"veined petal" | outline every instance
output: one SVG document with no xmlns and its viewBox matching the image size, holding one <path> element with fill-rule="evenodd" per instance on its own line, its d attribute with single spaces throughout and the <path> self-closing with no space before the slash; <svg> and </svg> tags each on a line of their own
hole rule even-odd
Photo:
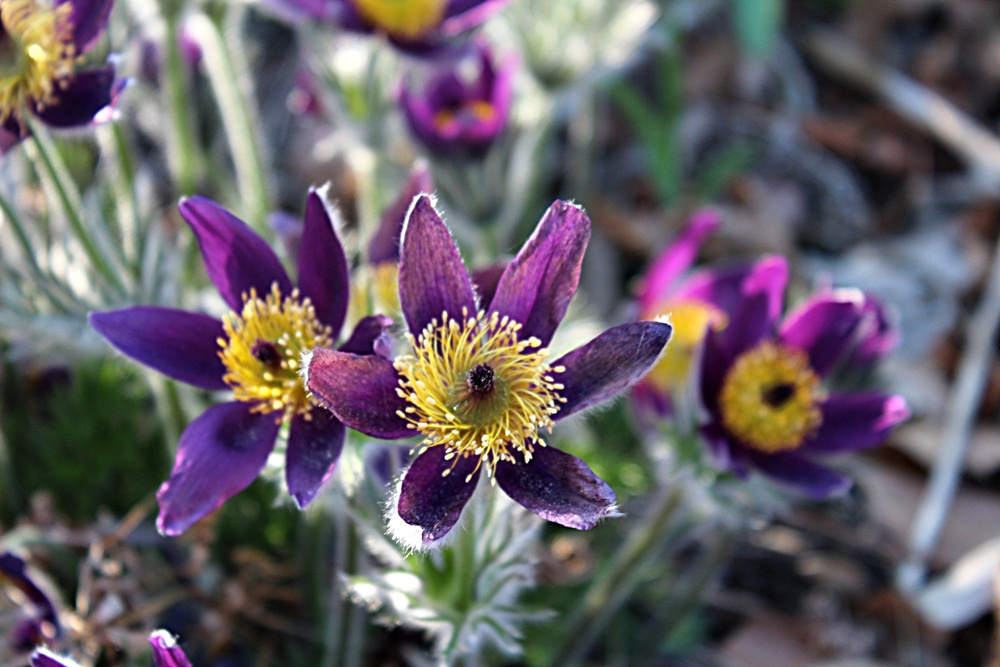
<svg viewBox="0 0 1000 667">
<path fill-rule="evenodd" d="M 816 463 L 796 453 L 785 453 L 769 454 L 750 452 L 749 456 L 754 466 L 765 475 L 787 487 L 814 498 L 821 499 L 845 494 L 854 483 L 850 478 L 822 465 Z"/>
<path fill-rule="evenodd" d="M 368 262 L 373 265 L 388 261 L 399 262 L 400 238 L 407 213 L 415 197 L 422 193 L 429 193 L 433 191 L 433 184 L 430 171 L 426 163 L 420 161 L 414 165 L 400 192 L 390 205 L 383 211 L 380 223 L 368 246 Z"/>
<path fill-rule="evenodd" d="M 228 388 L 223 379 L 225 368 L 219 356 L 218 339 L 226 336 L 220 320 L 204 315 L 180 310 L 149 306 L 136 306 L 114 311 L 92 312 L 88 317 L 90 325 L 117 349 L 128 356 L 172 378 L 209 390 L 219 390 Z"/>
<path fill-rule="evenodd" d="M 397 508 L 398 515 L 408 524 L 419 527 L 422 531 L 422 541 L 427 544 L 442 539 L 458 520 L 464 507 L 474 493 L 479 476 L 479 460 L 472 456 L 446 459 L 445 447 L 439 446 L 428 449 L 417 457 L 404 474 L 400 490 Z"/>
<path fill-rule="evenodd" d="M 805 303 L 786 316 L 780 328 L 779 337 L 786 345 L 803 350 L 808 355 L 811 368 L 821 376 L 827 374 L 856 344 L 855 334 L 862 321 L 862 303 L 858 293 L 858 299 L 840 298 L 830 295 L 815 298 Z"/>
<path fill-rule="evenodd" d="M 647 271 L 637 297 L 642 312 L 648 312 L 670 297 L 672 291 L 681 275 L 694 263 L 701 245 L 706 237 L 718 227 L 721 221 L 719 213 L 711 209 L 704 209 L 694 213 L 679 237 L 662 251 Z"/>
<path fill-rule="evenodd" d="M 417 337 L 432 320 L 441 321 L 443 311 L 455 318 L 462 318 L 464 308 L 470 317 L 476 315 L 477 307 L 473 286 L 458 249 L 447 228 L 434 208 L 428 195 L 420 195 L 414 201 L 407 216 L 402 235 L 399 275 L 399 293 L 401 305 L 409 330 Z"/>
<path fill-rule="evenodd" d="M 288 438 L 286 458 L 286 482 L 289 493 L 294 499 L 299 509 L 304 508 L 312 501 L 319 489 L 334 471 L 343 447 L 345 436 L 345 426 L 329 412 L 323 409 L 313 409 L 308 420 L 301 416 L 297 416 L 292 420 Z"/>
<path fill-rule="evenodd" d="M 308 196 L 298 263 L 298 278 L 300 291 L 303 296 L 310 298 L 315 308 L 318 319 L 331 328 L 335 339 L 343 324 L 347 309 L 349 294 L 349 275 L 346 257 L 342 246 L 336 234 L 331 216 L 324 201 L 326 189 L 311 189 Z"/>
<path fill-rule="evenodd" d="M 388 339 L 388 328 L 392 326 L 393 320 L 385 315 L 375 315 L 362 318 L 358 323 L 348 340 L 339 347 L 338 351 L 361 355 L 377 354 L 387 359 L 391 357 L 391 345 Z"/>
<path fill-rule="evenodd" d="M 273 447 L 280 425 L 273 414 L 252 413 L 253 404 L 244 402 L 229 402 L 212 406 L 190 424 L 181 436 L 173 470 L 168 480 L 162 484 L 157 493 L 160 509 L 156 527 L 164 534 L 172 536 L 181 534 L 194 523 L 218 508 L 227 499 L 246 488 L 257 477 Z"/>
<path fill-rule="evenodd" d="M 76 71 L 64 79 L 64 83 L 59 86 L 56 100 L 42 108 L 35 108 L 35 115 L 49 126 L 63 129 L 83 126 L 95 121 L 95 117 L 104 109 L 112 105 L 120 91 L 120 82 L 116 82 L 114 66 L 106 66 L 97 68 Z"/>
<path fill-rule="evenodd" d="M 287 274 L 277 256 L 268 244 L 245 223 L 211 200 L 201 196 L 193 196 L 181 200 L 178 209 L 196 235 L 208 275 L 232 310 L 239 312 L 243 305 L 242 295 L 254 288 L 258 295 L 266 295 L 271 289 L 272 284 L 277 283 L 283 295 L 291 293 L 292 287 Z"/>
<path fill-rule="evenodd" d="M 591 224 L 587 215 L 578 207 L 563 201 L 556 201 L 548 210 L 533 234 L 504 272 L 489 309 L 523 324 L 521 337 L 536 336 L 546 346 L 561 321 L 578 286 L 583 257 L 589 240 Z"/>
<path fill-rule="evenodd" d="M 904 399 L 900 396 L 877 393 L 848 394 L 833 394 L 822 404 L 823 420 L 818 433 L 804 444 L 803 449 L 811 453 L 833 454 L 865 449 L 879 445 L 883 442 L 892 428 L 909 417 L 909 410 Z"/>
<path fill-rule="evenodd" d="M 318 347 L 313 350 L 307 369 L 307 386 L 331 411 L 342 422 L 349 427 L 373 437 L 385 439 L 398 439 L 417 435 L 397 413 L 406 409 L 409 404 L 398 394 L 399 376 L 391 361 L 375 355 L 359 355 Z"/>
<path fill-rule="evenodd" d="M 502 461 L 496 467 L 496 478 L 499 485 L 511 498 L 542 518 L 575 529 L 590 530 L 603 518 L 617 515 L 616 497 L 609 485 L 594 474 L 583 460 L 549 446 L 535 447 L 531 461 L 527 463 Z"/>
<path fill-rule="evenodd" d="M 588 343 L 568 353 L 550 365 L 554 368 L 560 366 L 566 367 L 564 372 L 555 374 L 556 381 L 565 386 L 557 393 L 565 399 L 554 419 L 558 420 L 609 399 L 633 385 L 655 364 L 671 336 L 672 328 L 668 323 L 640 321 L 623 324 L 609 329 Z"/>
<path fill-rule="evenodd" d="M 176 639 L 168 632 L 164 630 L 155 630 L 150 636 L 148 640 L 153 649 L 153 655 L 155 667 L 191 667 L 191 664 L 184 652 L 178 644 Z"/>
<path fill-rule="evenodd" d="M 68 3 L 73 7 L 69 18 L 73 26 L 73 42 L 76 48 L 76 53 L 81 54 L 90 50 L 101 36 L 106 28 L 114 0 L 58 0 L 53 4 L 57 6 Z"/>
</svg>

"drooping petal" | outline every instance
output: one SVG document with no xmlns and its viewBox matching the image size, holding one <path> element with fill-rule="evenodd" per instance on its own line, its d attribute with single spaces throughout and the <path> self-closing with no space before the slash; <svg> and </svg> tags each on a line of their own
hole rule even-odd
<svg viewBox="0 0 1000 667">
<path fill-rule="evenodd" d="M 31 667 L 81 667 L 79 663 L 68 657 L 59 655 L 42 646 L 38 646 L 31 654 L 29 659 Z"/>
<path fill-rule="evenodd" d="M 447 228 L 434 208 L 428 195 L 420 195 L 414 201 L 407 216 L 402 235 L 399 275 L 399 293 L 401 305 L 409 329 L 416 337 L 433 320 L 441 321 L 443 311 L 453 318 L 462 318 L 463 309 L 471 316 L 475 315 L 477 308 L 473 286 L 458 249 Z"/>
<path fill-rule="evenodd" d="M 721 221 L 719 213 L 711 209 L 705 209 L 695 212 L 678 238 L 662 251 L 647 271 L 637 297 L 641 311 L 647 312 L 656 307 L 670 297 L 672 291 L 681 275 L 688 270 L 695 260 L 702 243 L 719 225 Z"/>
<path fill-rule="evenodd" d="M 360 355 L 376 354 L 388 359 L 391 355 L 391 343 L 388 339 L 388 328 L 392 326 L 393 320 L 385 315 L 375 315 L 362 318 L 358 323 L 348 340 L 339 347 L 339 351 Z"/>
<path fill-rule="evenodd" d="M 326 188 L 318 190 L 311 189 L 308 196 L 298 264 L 300 293 L 312 301 L 319 320 L 330 327 L 335 338 L 339 334 L 347 310 L 349 294 L 349 275 L 346 257 L 342 246 L 336 234 L 331 216 L 324 201 Z"/>
<path fill-rule="evenodd" d="M 558 420 L 609 399 L 633 385 L 655 364 L 671 336 L 672 328 L 668 323 L 640 321 L 623 324 L 609 329 L 588 343 L 571 351 L 553 363 L 552 367 L 565 366 L 565 372 L 554 374 L 556 381 L 563 384 L 564 388 L 557 393 L 566 400 L 553 419 Z"/>
<path fill-rule="evenodd" d="M 418 456 L 403 475 L 397 509 L 399 516 L 408 524 L 419 527 L 422 531 L 422 538 L 425 543 L 434 542 L 443 538 L 459 519 L 462 510 L 473 494 L 479 477 L 479 458 L 471 456 L 461 456 L 449 460 L 445 459 L 445 447 L 436 445 Z"/>
<path fill-rule="evenodd" d="M 821 376 L 827 374 L 856 344 L 855 333 L 863 318 L 859 293 L 857 298 L 829 295 L 814 298 L 797 308 L 784 319 L 780 328 L 779 337 L 782 342 L 791 347 L 805 351 L 809 358 L 810 367 Z"/>
<path fill-rule="evenodd" d="M 101 36 L 106 28 L 114 0 L 57 0 L 56 6 L 68 3 L 72 6 L 70 21 L 73 26 L 73 43 L 76 48 L 76 53 L 81 54 L 90 50 Z"/>
<path fill-rule="evenodd" d="M 391 361 L 376 355 L 359 355 L 318 347 L 313 350 L 307 369 L 307 386 L 331 411 L 342 422 L 349 427 L 373 437 L 385 439 L 399 439 L 413 436 L 417 433 L 396 413 L 406 409 L 408 403 L 398 395 L 399 377 Z"/>
<path fill-rule="evenodd" d="M 823 421 L 816 435 L 804 444 L 803 449 L 811 453 L 833 454 L 860 450 L 877 446 L 883 442 L 892 428 L 909 417 L 909 410 L 905 400 L 900 396 L 877 393 L 833 394 L 822 404 Z"/>
<path fill-rule="evenodd" d="M 430 171 L 426 163 L 419 160 L 413 167 L 407 179 L 398 195 L 382 214 L 380 223 L 368 246 L 368 262 L 373 265 L 388 261 L 399 262 L 400 239 L 406 215 L 415 197 L 422 193 L 429 193 L 433 191 L 433 184 Z"/>
<path fill-rule="evenodd" d="M 765 475 L 787 487 L 814 498 L 821 499 L 843 494 L 849 490 L 853 483 L 850 477 L 841 474 L 825 466 L 816 463 L 796 453 L 786 453 L 768 454 L 752 452 L 748 455 L 754 466 Z"/>
<path fill-rule="evenodd" d="M 548 210 L 533 234 L 501 277 L 490 310 L 509 317 L 523 325 L 520 337 L 536 336 L 546 346 L 561 321 L 578 286 L 582 261 L 590 235 L 591 224 L 588 216 L 578 206 L 562 201 L 556 201 Z"/>
<path fill-rule="evenodd" d="M 243 402 L 229 402 L 212 406 L 190 424 L 181 436 L 173 469 L 168 480 L 162 484 L 157 493 L 160 509 L 156 527 L 165 535 L 179 535 L 194 523 L 218 508 L 227 499 L 246 488 L 257 477 L 273 447 L 280 425 L 275 415 L 250 412 L 255 404 Z"/>
<path fill-rule="evenodd" d="M 218 354 L 220 349 L 217 340 L 226 336 L 220 320 L 204 315 L 180 310 L 149 306 L 136 306 L 114 311 L 92 312 L 88 317 L 90 325 L 117 349 L 128 356 L 172 378 L 209 390 L 220 390 L 228 388 L 223 379 L 225 368 Z"/>
<path fill-rule="evenodd" d="M 115 69 L 111 65 L 97 68 L 77 71 L 65 79 L 57 90 L 56 100 L 45 106 L 35 109 L 35 115 L 49 126 L 62 129 L 84 126 L 94 122 L 101 111 L 112 106 L 122 84 L 115 79 Z"/>
<path fill-rule="evenodd" d="M 332 413 L 322 409 L 313 409 L 310 421 L 298 415 L 292 420 L 288 438 L 286 458 L 286 483 L 290 494 L 300 509 L 305 507 L 312 501 L 319 489 L 334 471 L 344 443 L 345 435 L 345 426 L 336 419 Z"/>
<path fill-rule="evenodd" d="M 148 640 L 153 649 L 153 655 L 155 667 L 191 667 L 191 664 L 184 652 L 178 644 L 176 638 L 165 630 L 155 630 L 150 636 Z"/>
<path fill-rule="evenodd" d="M 542 518 L 575 529 L 590 530 L 602 519 L 617 514 L 616 497 L 610 486 L 596 475 L 582 459 L 548 446 L 536 447 L 531 462 L 500 462 L 496 469 L 496 479 L 501 488 L 514 500 Z"/>
<path fill-rule="evenodd" d="M 292 287 L 288 275 L 271 247 L 245 223 L 211 200 L 200 195 L 182 199 L 178 207 L 181 214 L 191 227 L 198 241 L 208 275 L 229 307 L 238 313 L 243 307 L 243 293 L 248 294 L 253 288 L 261 298 L 270 291 L 272 284 L 276 283 L 283 294 L 290 294 Z"/>
</svg>

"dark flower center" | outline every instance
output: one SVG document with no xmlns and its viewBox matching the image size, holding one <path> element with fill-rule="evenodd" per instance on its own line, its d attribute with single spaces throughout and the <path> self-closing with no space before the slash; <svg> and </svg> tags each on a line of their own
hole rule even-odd
<svg viewBox="0 0 1000 667">
<path fill-rule="evenodd" d="M 253 345 L 251 349 L 251 353 L 257 360 L 266 365 L 273 368 L 277 368 L 280 364 L 282 357 L 277 345 L 269 341 L 258 338 Z"/>
<path fill-rule="evenodd" d="M 782 406 L 791 399 L 795 391 L 795 386 L 790 383 L 781 383 L 766 388 L 762 393 L 762 398 L 765 403 L 771 407 L 776 409 Z"/>
<path fill-rule="evenodd" d="M 495 385 L 495 374 L 493 368 L 487 364 L 478 364 L 471 369 L 467 374 L 467 385 L 470 392 L 476 395 L 482 396 L 492 391 Z"/>
</svg>

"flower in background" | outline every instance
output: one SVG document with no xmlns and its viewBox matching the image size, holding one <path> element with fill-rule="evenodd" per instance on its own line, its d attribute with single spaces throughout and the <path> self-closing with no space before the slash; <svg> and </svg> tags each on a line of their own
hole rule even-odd
<svg viewBox="0 0 1000 667">
<path fill-rule="evenodd" d="M 26 116 L 31 115 L 53 128 L 72 128 L 106 120 L 109 114 L 101 113 L 112 107 L 124 83 L 116 80 L 113 65 L 78 70 L 79 58 L 94 46 L 105 30 L 113 0 L 56 0 L 50 3 L 37 0 L 0 0 L 0 34 L 6 63 L 0 75 L 0 153 L 5 152 L 27 136 L 29 131 Z"/>
<path fill-rule="evenodd" d="M 816 498 L 845 492 L 852 480 L 819 463 L 814 459 L 874 447 L 883 441 L 891 428 L 909 416 L 903 397 L 876 392 L 844 394 L 829 390 L 823 380 L 857 350 L 876 347 L 886 334 L 870 324 L 873 311 L 864 296 L 856 290 L 819 293 L 780 320 L 783 295 L 787 279 L 787 265 L 782 257 L 769 257 L 748 268 L 715 279 L 716 304 L 726 313 L 726 327 L 708 330 L 701 362 L 700 397 L 709 417 L 700 429 L 717 463 L 744 477 L 751 467 L 777 481 Z"/>
<path fill-rule="evenodd" d="M 579 207 L 563 202 L 553 203 L 532 236 L 504 272 L 489 306 L 481 310 L 473 283 L 449 232 L 426 194 L 412 204 L 402 234 L 399 273 L 399 294 L 413 352 L 392 361 L 376 356 L 361 356 L 320 346 L 314 350 L 307 369 L 307 385 L 346 425 L 374 437 L 394 440 L 421 434 L 417 455 L 402 477 L 389 526 L 399 540 L 413 547 L 428 547 L 442 540 L 454 526 L 475 489 L 482 469 L 514 500 L 544 519 L 578 529 L 590 529 L 602 518 L 616 514 L 615 493 L 578 458 L 543 443 L 540 432 L 558 421 L 606 400 L 632 385 L 656 362 L 669 339 L 672 327 L 662 322 L 632 322 L 609 329 L 590 342 L 549 363 L 546 348 L 577 287 L 591 221 Z"/>
<path fill-rule="evenodd" d="M 28 572 L 26 562 L 19 556 L 11 552 L 0 552 L 0 582 L 17 591 L 16 595 L 22 598 L 21 605 L 29 609 L 29 613 L 16 624 L 8 637 L 10 645 L 19 650 L 28 650 L 37 645 L 49 642 L 59 637 L 61 629 L 56 608 L 50 597 L 41 589 Z"/>
<path fill-rule="evenodd" d="M 156 630 L 149 636 L 149 642 L 153 649 L 154 662 L 156 667 L 192 667 L 184 652 L 177 643 L 176 639 L 168 632 L 164 630 Z"/>
<path fill-rule="evenodd" d="M 198 239 L 207 272 L 232 311 L 221 320 L 204 315 L 166 308 L 143 306 L 90 314 L 91 325 L 121 352 L 173 378 L 209 390 L 232 389 L 236 400 L 213 406 L 193 421 L 182 434 L 173 471 L 156 495 L 161 505 L 157 525 L 167 535 L 179 534 L 251 483 L 265 465 L 283 423 L 289 423 L 286 459 L 286 484 L 299 507 L 305 507 L 334 469 L 346 435 L 342 424 L 314 401 L 300 379 L 300 356 L 317 345 L 333 346 L 344 322 L 349 291 L 347 262 L 320 191 L 309 192 L 298 264 L 299 287 L 295 289 L 272 248 L 243 222 L 207 198 L 194 197 L 183 200 L 178 208 Z M 340 349 L 362 355 L 371 354 L 389 319 L 382 316 L 363 319 Z"/>
<path fill-rule="evenodd" d="M 498 70 L 488 46 L 482 42 L 477 42 L 474 55 L 479 72 L 470 81 L 463 77 L 464 60 L 444 63 L 426 84 L 418 91 L 407 80 L 401 88 L 399 101 L 411 131 L 428 150 L 437 155 L 479 156 L 485 153 L 507 126 L 511 105 L 512 85 L 515 62 L 510 58 Z"/>
<path fill-rule="evenodd" d="M 436 55 L 448 49 L 457 35 L 477 27 L 507 2 L 507 0 L 375 0 L 265 0 L 268 5 L 279 12 L 294 18 L 311 18 L 331 23 L 346 31 L 382 34 L 399 49 L 412 55 L 423 56 Z"/>
</svg>

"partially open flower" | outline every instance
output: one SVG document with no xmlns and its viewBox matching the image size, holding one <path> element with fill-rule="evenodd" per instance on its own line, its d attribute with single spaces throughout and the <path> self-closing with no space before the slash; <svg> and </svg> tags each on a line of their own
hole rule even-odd
<svg viewBox="0 0 1000 667">
<path fill-rule="evenodd" d="M 554 202 L 525 246 L 502 274 L 490 304 L 482 308 L 459 251 L 427 195 L 414 200 L 402 234 L 399 291 L 412 351 L 392 362 L 317 346 L 308 365 L 308 386 L 346 425 L 374 437 L 393 439 L 422 435 L 415 459 L 404 474 L 390 522 L 398 537 L 414 546 L 428 546 L 444 538 L 458 520 L 484 468 L 510 497 L 544 519 L 583 530 L 616 513 L 615 494 L 582 460 L 546 445 L 541 434 L 556 422 L 607 399 L 632 385 L 656 362 L 669 339 L 672 327 L 662 322 L 633 322 L 609 329 L 590 342 L 551 362 L 546 348 L 577 287 L 583 255 L 590 235 L 590 221 L 580 208 L 564 202 Z"/>
<path fill-rule="evenodd" d="M 153 649 L 154 662 L 156 667 L 191 667 L 191 664 L 183 650 L 181 649 L 176 640 L 170 633 L 164 630 L 156 630 L 149 636 L 149 642 Z"/>
</svg>

